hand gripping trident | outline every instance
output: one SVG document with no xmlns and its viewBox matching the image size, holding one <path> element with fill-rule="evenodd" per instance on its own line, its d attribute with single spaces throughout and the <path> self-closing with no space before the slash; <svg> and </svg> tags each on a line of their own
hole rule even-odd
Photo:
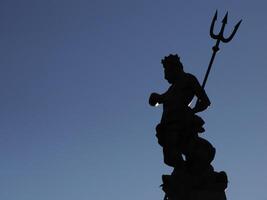
<svg viewBox="0 0 267 200">
<path fill-rule="evenodd" d="M 214 26 L 215 22 L 217 19 L 217 9 L 216 12 L 213 18 L 210 29 L 210 35 L 213 39 L 217 40 L 215 46 L 212 48 L 213 52 L 208 68 L 206 72 L 205 77 L 202 84 L 202 88 L 204 89 L 209 74 L 216 54 L 219 50 L 219 45 L 221 41 L 225 43 L 226 43 L 230 42 L 233 38 L 239 27 L 242 21 L 241 19 L 237 24 L 236 24 L 232 33 L 228 38 L 225 38 L 223 35 L 225 27 L 226 23 L 227 25 L 228 11 L 226 14 L 223 20 L 222 21 L 222 26 L 220 31 L 218 35 L 215 35 L 214 32 Z"/>
</svg>

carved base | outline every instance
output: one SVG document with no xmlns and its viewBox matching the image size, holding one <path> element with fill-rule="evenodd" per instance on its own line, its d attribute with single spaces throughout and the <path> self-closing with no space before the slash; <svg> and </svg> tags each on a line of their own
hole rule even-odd
<svg viewBox="0 0 267 200">
<path fill-rule="evenodd" d="M 162 188 L 165 193 L 165 200 L 226 200 L 225 190 L 227 186 L 227 177 L 225 172 L 208 171 L 204 173 L 196 173 L 188 172 L 185 170 L 179 170 L 175 169 L 172 175 L 163 175 L 162 178 L 163 181 Z"/>
</svg>

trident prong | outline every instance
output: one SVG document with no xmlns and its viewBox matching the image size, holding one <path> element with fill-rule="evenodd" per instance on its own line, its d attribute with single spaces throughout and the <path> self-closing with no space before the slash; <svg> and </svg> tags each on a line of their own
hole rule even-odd
<svg viewBox="0 0 267 200">
<path fill-rule="evenodd" d="M 235 27 L 232 33 L 227 39 L 223 37 L 222 37 L 221 41 L 225 43 L 226 43 L 230 42 L 233 38 L 239 27 L 242 21 L 241 19 L 235 26 Z"/>
<path fill-rule="evenodd" d="M 214 39 L 218 39 L 215 37 L 217 37 L 214 33 L 214 28 L 215 22 L 217 19 L 217 9 L 216 11 L 212 21 L 210 28 L 210 36 Z"/>
<path fill-rule="evenodd" d="M 236 33 L 242 21 L 241 19 L 237 24 L 236 24 L 234 29 L 230 36 L 227 38 L 224 37 L 224 30 L 228 20 L 228 12 L 227 12 L 222 21 L 222 24 L 220 32 L 216 35 L 214 32 L 214 29 L 215 23 L 217 20 L 217 13 L 218 15 L 217 9 L 211 23 L 210 30 L 210 35 L 213 39 L 217 40 L 215 46 L 212 47 L 213 52 L 208 68 L 206 73 L 202 84 L 202 88 L 204 88 L 207 81 L 208 76 L 210 72 L 211 68 L 212 65 L 216 54 L 219 50 L 219 45 L 221 41 L 225 43 L 227 43 L 231 41 Z"/>
</svg>

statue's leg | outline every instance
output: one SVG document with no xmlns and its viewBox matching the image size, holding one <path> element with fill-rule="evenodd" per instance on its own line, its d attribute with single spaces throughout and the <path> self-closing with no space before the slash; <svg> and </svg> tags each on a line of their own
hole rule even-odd
<svg viewBox="0 0 267 200">
<path fill-rule="evenodd" d="M 167 132 L 165 138 L 165 142 L 163 146 L 163 149 L 164 163 L 169 166 L 179 168 L 179 167 L 183 167 L 184 163 L 184 162 L 178 141 L 178 136 L 177 132 Z"/>
</svg>

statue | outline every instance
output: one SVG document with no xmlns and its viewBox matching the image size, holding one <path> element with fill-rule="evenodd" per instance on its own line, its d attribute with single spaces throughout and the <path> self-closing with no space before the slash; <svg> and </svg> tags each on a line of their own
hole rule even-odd
<svg viewBox="0 0 267 200">
<path fill-rule="evenodd" d="M 225 42 L 229 42 L 235 34 L 241 22 L 236 25 L 234 30 L 228 39 L 223 37 L 224 28 L 227 22 L 227 13 L 222 22 L 223 24 L 220 32 L 217 36 L 213 32 L 215 22 L 217 18 L 217 10 L 212 22 L 210 34 L 212 38 L 217 40 L 213 49 L 213 53 L 202 86 L 194 75 L 185 72 L 182 64 L 178 55 L 170 55 L 161 60 L 164 71 L 164 78 L 169 82 L 170 86 L 166 92 L 162 94 L 154 93 L 150 94 L 149 103 L 152 107 L 161 103 L 163 107 L 163 112 L 160 122 L 156 127 L 156 135 L 159 144 L 163 150 L 163 160 L 166 165 L 173 167 L 173 171 L 171 175 L 162 175 L 163 184 L 161 185 L 165 195 L 164 200 L 170 200 L 226 200 L 225 190 L 228 182 L 227 176 L 224 171 L 216 172 L 211 164 L 215 156 L 216 151 L 212 144 L 199 135 L 205 131 L 203 127 L 205 121 L 196 114 L 207 109 L 211 103 L 204 89 L 215 56 L 219 49 L 220 41 Z M 196 105 L 192 108 L 189 106 L 195 95 L 197 98 Z"/>
</svg>

